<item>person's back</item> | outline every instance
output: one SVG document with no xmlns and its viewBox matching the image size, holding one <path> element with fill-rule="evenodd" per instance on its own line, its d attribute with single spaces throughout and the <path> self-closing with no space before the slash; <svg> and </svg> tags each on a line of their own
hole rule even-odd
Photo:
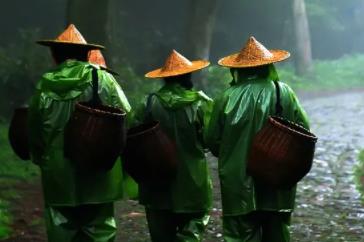
<svg viewBox="0 0 364 242">
<path fill-rule="evenodd" d="M 144 184 L 140 184 L 140 203 L 145 206 L 148 223 L 152 241 L 161 242 L 166 241 L 201 241 L 203 233 L 209 219 L 208 211 L 211 207 L 211 199 L 212 185 L 204 150 L 203 131 L 209 119 L 212 105 L 212 100 L 201 91 L 193 90 L 190 73 L 207 66 L 208 62 L 204 61 L 190 62 L 174 50 L 167 60 L 165 67 L 153 72 L 148 73 L 146 77 L 157 78 L 164 78 L 165 85 L 151 98 L 150 113 L 146 118 L 159 121 L 162 130 L 176 143 L 178 164 L 176 177 L 170 183 L 163 186 L 156 186 Z"/>
<path fill-rule="evenodd" d="M 279 189 L 257 182 L 248 174 L 246 169 L 248 157 L 253 139 L 257 133 L 266 123 L 269 116 L 276 114 L 277 92 L 275 81 L 279 88 L 281 104 L 283 108 L 282 117 L 308 128 L 308 120 L 294 93 L 289 86 L 279 81 L 278 76 L 273 64 L 268 63 L 263 65 L 244 66 L 244 68 L 230 67 L 233 78 L 230 88 L 226 90 L 222 96 L 215 101 L 215 105 L 207 135 L 207 141 L 211 151 L 219 157 L 219 173 L 221 185 L 224 225 L 224 238 L 228 241 L 244 241 L 249 237 L 254 237 L 257 241 L 284 242 L 289 238 L 288 227 L 290 214 L 293 210 L 295 198 L 295 187 L 286 189 Z M 247 54 L 254 51 L 246 51 Z M 249 40 L 255 44 L 254 40 Z M 276 225 L 276 229 L 271 228 Z"/>
<path fill-rule="evenodd" d="M 80 101 L 89 101 L 92 96 L 92 72 L 96 71 L 99 83 L 99 95 L 103 104 L 120 108 L 127 112 L 131 111 L 130 107 L 120 87 L 112 76 L 97 65 L 93 65 L 88 62 L 89 53 L 90 49 L 100 49 L 95 45 L 87 44 L 81 35 L 74 26 L 70 25 L 55 41 L 41 41 L 40 43 L 51 47 L 52 54 L 57 65 L 54 69 L 44 74 L 38 84 L 29 108 L 29 116 L 30 148 L 33 162 L 39 165 L 41 170 L 43 190 L 45 205 L 45 217 L 49 242 L 86 241 L 96 241 L 108 242 L 113 241 L 116 234 L 116 227 L 113 208 L 113 202 L 121 198 L 123 194 L 122 187 L 122 172 L 121 161 L 117 160 L 111 171 L 104 172 L 79 170 L 72 162 L 64 156 L 64 129 L 74 110 L 76 103 Z"/>
<path fill-rule="evenodd" d="M 160 122 L 161 129 L 173 140 L 176 141 L 177 152 L 179 161 L 177 175 L 173 182 L 167 187 L 169 193 L 154 194 L 153 196 L 157 202 L 152 206 L 157 206 L 161 209 L 173 209 L 173 211 L 182 213 L 187 212 L 201 211 L 205 209 L 209 209 L 211 196 L 211 184 L 209 178 L 209 173 L 206 162 L 202 137 L 202 133 L 205 126 L 205 120 L 210 111 L 212 100 L 202 93 L 186 89 L 177 83 L 169 83 L 167 82 L 162 89 L 158 91 L 153 99 L 151 106 L 151 118 Z M 149 189 L 144 190 L 141 185 L 141 198 L 142 204 L 145 193 L 148 194 Z M 189 193 L 189 196 L 184 195 Z"/>
<path fill-rule="evenodd" d="M 84 172 L 78 173 L 73 163 L 64 157 L 63 151 L 64 143 L 64 129 L 74 110 L 74 107 L 77 102 L 90 100 L 92 96 L 92 72 L 95 67 L 87 62 L 72 60 L 68 60 L 57 66 L 54 70 L 44 74 L 37 86 L 37 90 L 32 100 L 30 107 L 30 131 L 33 159 L 35 163 L 39 164 L 43 171 L 42 178 L 46 184 L 43 189 L 45 198 L 49 204 L 60 206 L 76 206 L 82 204 L 101 202 L 107 202 L 122 196 L 121 183 L 122 181 L 120 160 L 116 163 L 112 170 L 106 173 L 90 173 Z M 98 69 L 99 83 L 99 96 L 104 104 L 121 108 L 126 111 L 131 111 L 128 103 L 119 96 L 120 88 L 113 77 L 105 71 Z M 115 177 L 110 180 L 110 176 Z"/>
</svg>

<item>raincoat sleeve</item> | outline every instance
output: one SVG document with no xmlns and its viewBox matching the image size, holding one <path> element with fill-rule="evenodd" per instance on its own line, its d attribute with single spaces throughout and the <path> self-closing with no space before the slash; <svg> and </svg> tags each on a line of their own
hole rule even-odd
<svg viewBox="0 0 364 242">
<path fill-rule="evenodd" d="M 208 148 L 214 156 L 218 157 L 219 153 L 220 145 L 222 137 L 222 132 L 224 125 L 225 120 L 224 119 L 224 111 L 225 101 L 223 97 L 215 101 L 215 102 L 213 106 L 212 113 L 208 123 L 208 128 L 204 131 L 205 142 Z"/>
<path fill-rule="evenodd" d="M 131 107 L 122 89 L 113 76 L 105 71 L 99 71 L 99 78 L 106 79 L 108 84 L 107 87 L 108 90 L 106 90 L 108 95 L 102 95 L 108 99 L 109 100 L 102 100 L 105 101 L 110 105 L 121 108 L 122 109 L 126 112 L 128 113 L 131 111 Z"/>
<path fill-rule="evenodd" d="M 103 83 L 107 83 L 105 90 L 101 90 L 101 92 L 105 91 L 105 95 L 100 95 L 102 96 L 101 98 L 103 102 L 114 107 L 116 107 L 120 108 L 126 112 L 127 114 L 127 125 L 128 127 L 131 122 L 132 116 L 131 107 L 122 89 L 118 83 L 113 76 L 109 73 L 103 70 L 99 71 L 98 70 L 99 79 L 103 79 Z"/>
<path fill-rule="evenodd" d="M 295 93 L 294 92 L 288 85 L 284 84 L 284 90 L 287 92 L 287 96 L 289 96 L 290 103 L 288 104 L 291 105 L 290 111 L 291 110 L 293 110 L 293 116 L 294 120 L 291 120 L 298 124 L 308 129 L 310 128 L 308 116 L 307 114 L 300 103 Z"/>
<path fill-rule="evenodd" d="M 203 102 L 200 106 L 197 113 L 199 122 L 198 126 L 199 128 L 198 132 L 201 140 L 201 142 L 205 149 L 206 147 L 207 149 L 206 141 L 204 135 L 205 134 L 209 124 L 211 117 L 213 105 L 213 100 L 210 99 Z"/>
<path fill-rule="evenodd" d="M 29 145 L 33 163 L 39 165 L 41 164 L 42 156 L 44 152 L 45 143 L 42 134 L 42 125 L 43 121 L 42 114 L 42 109 L 41 94 L 38 90 L 35 95 L 32 97 L 29 108 L 28 115 L 28 123 L 29 141 Z"/>
</svg>

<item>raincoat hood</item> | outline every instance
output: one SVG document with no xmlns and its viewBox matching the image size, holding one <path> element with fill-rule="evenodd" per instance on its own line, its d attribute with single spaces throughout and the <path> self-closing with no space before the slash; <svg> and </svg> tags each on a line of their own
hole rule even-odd
<svg viewBox="0 0 364 242">
<path fill-rule="evenodd" d="M 279 79 L 278 74 L 274 65 L 272 64 L 268 64 L 270 65 L 258 66 L 260 67 L 244 68 L 231 68 L 230 70 L 233 77 L 233 79 L 231 83 L 231 85 L 235 85 L 239 83 L 250 81 L 278 81 Z"/>
<path fill-rule="evenodd" d="M 190 105 L 195 102 L 200 100 L 211 101 L 212 101 L 203 91 L 189 90 L 181 86 L 180 84 L 176 83 L 168 83 L 160 89 L 156 94 L 159 99 L 164 107 L 170 109 L 176 109 Z"/>
<path fill-rule="evenodd" d="M 91 76 L 92 68 L 96 68 L 88 63 L 75 60 L 67 60 L 52 70 L 44 74 L 41 79 L 37 86 L 37 89 L 46 93 L 50 96 L 56 100 L 66 100 L 75 98 L 81 95 L 87 86 L 90 85 L 92 79 Z"/>
</svg>

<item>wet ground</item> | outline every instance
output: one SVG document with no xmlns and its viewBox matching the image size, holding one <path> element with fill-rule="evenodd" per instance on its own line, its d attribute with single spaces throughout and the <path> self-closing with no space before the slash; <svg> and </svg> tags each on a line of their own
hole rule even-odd
<svg viewBox="0 0 364 242">
<path fill-rule="evenodd" d="M 360 195 L 355 186 L 353 174 L 354 167 L 358 162 L 357 158 L 359 152 L 364 146 L 364 93 L 348 93 L 321 98 L 307 99 L 302 103 L 310 116 L 313 132 L 319 136 L 315 161 L 311 172 L 303 181 L 299 183 L 297 195 L 297 208 L 293 216 L 292 225 L 292 242 L 339 242 L 343 241 L 354 242 L 364 242 L 364 203 L 360 203 Z M 150 242 L 143 208 L 134 201 L 122 201 L 117 203 L 117 210 L 116 214 L 119 226 L 117 242 Z M 32 209 L 22 217 L 15 221 L 21 222 L 22 226 L 15 226 L 18 239 L 12 238 L 7 242 L 30 242 L 35 241 L 40 242 L 45 241 L 44 230 L 42 230 L 42 222 L 33 222 L 38 218 L 32 218 L 33 214 L 40 214 L 39 206 L 31 204 L 33 208 L 26 207 L 20 202 L 16 209 L 21 210 L 23 205 L 24 212 Z M 216 176 L 217 166 L 216 160 L 210 157 L 212 171 L 214 175 L 214 208 L 211 214 L 211 221 L 206 232 L 205 241 L 210 242 L 222 241 L 221 222 L 221 205 L 219 201 L 218 180 Z M 27 191 L 24 195 L 24 200 L 31 200 L 34 193 L 30 192 L 31 188 L 27 187 Z M 34 184 L 33 189 L 39 190 L 39 186 Z"/>
<path fill-rule="evenodd" d="M 353 241 L 364 241 L 364 203 L 360 203 L 360 195 L 355 186 L 354 179 L 354 168 L 358 161 L 359 151 L 364 148 L 364 93 L 349 93 L 331 97 L 327 97 L 303 101 L 304 106 L 310 117 L 313 132 L 319 137 L 314 165 L 311 172 L 298 186 L 297 199 L 297 208 L 294 214 L 292 223 L 293 241 L 322 241 L 326 242 Z"/>
</svg>

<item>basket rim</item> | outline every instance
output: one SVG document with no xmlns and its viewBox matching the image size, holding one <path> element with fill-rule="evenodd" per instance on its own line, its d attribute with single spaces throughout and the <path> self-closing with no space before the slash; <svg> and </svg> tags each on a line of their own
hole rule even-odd
<svg viewBox="0 0 364 242">
<path fill-rule="evenodd" d="M 105 107 L 111 110 L 113 110 L 116 112 L 102 110 L 98 108 L 92 108 L 88 106 L 86 102 L 78 102 L 75 107 L 82 111 L 87 113 L 99 115 L 114 116 L 124 117 L 126 116 L 126 112 L 123 110 L 119 108 L 107 105 L 101 105 L 98 107 Z M 120 112 L 117 112 L 118 111 Z"/>
<path fill-rule="evenodd" d="M 318 139 L 318 137 L 314 134 L 304 127 L 285 118 L 277 116 L 270 116 L 269 118 L 269 122 L 273 125 L 283 130 L 293 134 L 298 134 L 302 137 L 308 138 L 316 143 Z M 300 129 L 305 131 L 306 133 L 294 129 L 278 121 L 281 121 L 289 123 L 291 126 L 296 127 Z"/>
<path fill-rule="evenodd" d="M 148 126 L 151 127 L 147 129 L 142 131 L 130 134 L 127 135 L 127 138 L 133 138 L 140 135 L 144 134 L 157 129 L 159 126 L 160 122 L 158 121 L 150 121 L 152 122 L 143 123 L 139 125 L 133 127 L 128 130 L 128 133 L 133 130 L 138 128 L 139 127 L 144 126 Z"/>
</svg>

